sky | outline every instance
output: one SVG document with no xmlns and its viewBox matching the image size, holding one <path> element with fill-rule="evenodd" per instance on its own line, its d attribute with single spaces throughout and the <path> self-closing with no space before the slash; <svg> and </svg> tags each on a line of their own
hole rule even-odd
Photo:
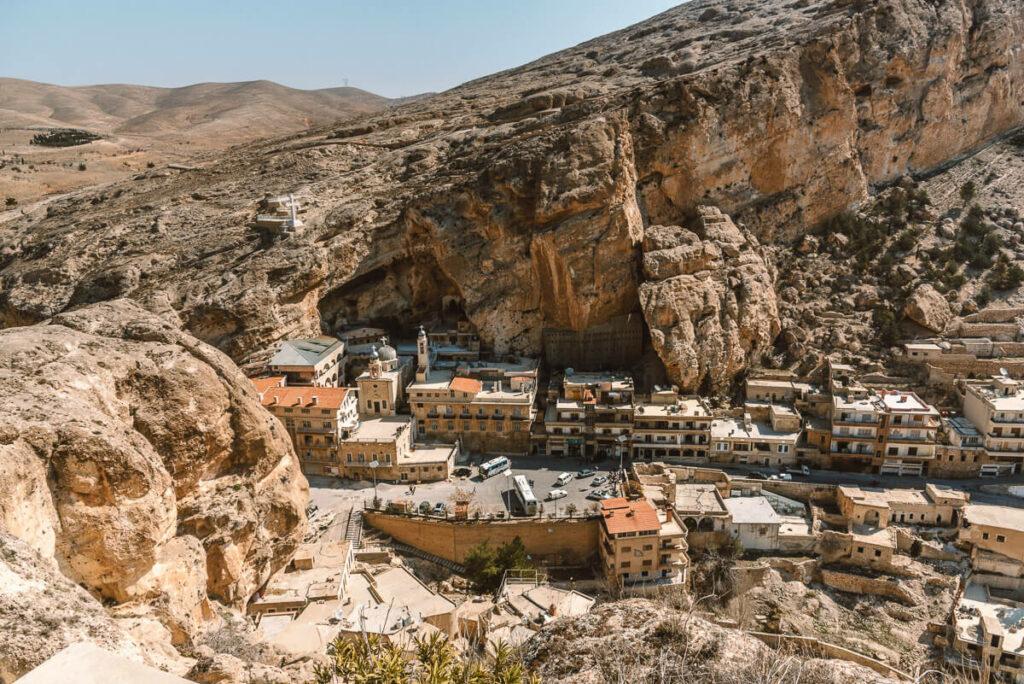
<svg viewBox="0 0 1024 684">
<path fill-rule="evenodd" d="M 0 0 L 0 75 L 65 85 L 128 83 L 158 86 L 178 86 L 207 81 L 225 82 L 266 79 L 301 89 L 350 85 L 391 97 L 443 90 L 472 79 L 515 66 L 637 22 L 677 5 L 683 0 L 296 0 L 145 0 Z"/>
</svg>

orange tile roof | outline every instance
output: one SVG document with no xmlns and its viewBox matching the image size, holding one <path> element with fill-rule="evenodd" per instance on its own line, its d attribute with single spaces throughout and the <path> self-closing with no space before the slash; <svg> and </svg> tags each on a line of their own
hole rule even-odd
<svg viewBox="0 0 1024 684">
<path fill-rule="evenodd" d="M 286 382 L 286 376 L 270 376 L 268 377 L 255 378 L 251 380 L 257 392 L 261 393 L 272 388 L 285 386 Z"/>
<path fill-rule="evenodd" d="M 262 405 L 266 407 L 274 406 L 335 409 L 340 408 L 349 392 L 349 388 L 319 387 L 272 387 L 260 392 Z"/>
<path fill-rule="evenodd" d="M 645 499 L 630 501 L 622 497 L 603 500 L 601 506 L 604 523 L 608 533 L 615 535 L 626 533 L 630 533 L 658 531 L 660 527 L 660 522 L 655 508 Z"/>
<path fill-rule="evenodd" d="M 482 383 L 478 380 L 462 377 L 454 377 L 449 384 L 449 389 L 464 392 L 476 394 L 482 390 Z"/>
</svg>

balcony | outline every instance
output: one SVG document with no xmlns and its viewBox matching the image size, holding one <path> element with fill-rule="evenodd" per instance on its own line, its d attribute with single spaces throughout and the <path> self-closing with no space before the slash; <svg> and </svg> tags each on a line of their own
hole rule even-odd
<svg viewBox="0 0 1024 684">
<path fill-rule="evenodd" d="M 922 443 L 935 441 L 935 437 L 934 433 L 930 434 L 912 434 L 907 432 L 890 430 L 887 436 L 887 441 L 909 442 Z"/>
</svg>

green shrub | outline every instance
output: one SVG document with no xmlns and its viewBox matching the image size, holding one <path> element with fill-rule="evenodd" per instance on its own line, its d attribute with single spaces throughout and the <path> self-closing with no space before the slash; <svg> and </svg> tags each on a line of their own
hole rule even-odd
<svg viewBox="0 0 1024 684">
<path fill-rule="evenodd" d="M 65 147 L 76 146 L 86 144 L 101 138 L 101 136 L 83 130 L 75 129 L 54 129 L 37 134 L 31 138 L 30 144 L 47 147 Z"/>
<path fill-rule="evenodd" d="M 494 548 L 486 541 L 470 549 L 467 554 L 463 563 L 466 570 L 466 574 L 477 590 L 481 592 L 496 591 L 506 570 L 531 568 L 532 566 L 523 543 L 518 536 L 511 541 Z"/>
<path fill-rule="evenodd" d="M 961 186 L 959 194 L 965 205 L 969 204 L 976 196 L 977 192 L 975 184 L 972 180 L 968 180 Z"/>
<path fill-rule="evenodd" d="M 1017 288 L 1024 280 L 1024 270 L 1016 263 L 1012 261 L 1004 254 L 1000 254 L 993 267 L 986 277 L 986 282 L 993 290 L 1008 290 Z"/>
</svg>

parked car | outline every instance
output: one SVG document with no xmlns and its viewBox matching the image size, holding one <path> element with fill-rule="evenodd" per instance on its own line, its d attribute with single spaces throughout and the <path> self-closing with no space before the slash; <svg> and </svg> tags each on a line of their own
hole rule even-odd
<svg viewBox="0 0 1024 684">
<path fill-rule="evenodd" d="M 608 482 L 608 477 L 603 475 L 599 475 L 593 478 L 590 483 L 591 486 L 594 487 L 602 485 Z"/>
<path fill-rule="evenodd" d="M 802 465 L 797 468 L 789 470 L 793 475 L 807 476 L 811 476 L 811 471 L 807 465 Z"/>
<path fill-rule="evenodd" d="M 748 479 L 765 480 L 770 479 L 765 474 L 760 472 L 755 471 L 748 474 Z"/>
<path fill-rule="evenodd" d="M 612 497 L 612 495 L 604 489 L 597 489 L 592 491 L 588 494 L 586 498 L 590 500 L 601 501 Z"/>
<path fill-rule="evenodd" d="M 561 486 L 565 485 L 574 478 L 574 474 L 569 472 L 562 472 L 556 479 L 556 485 Z"/>
<path fill-rule="evenodd" d="M 786 472 L 781 473 L 772 475 L 767 479 L 775 481 L 792 481 L 792 475 Z"/>
<path fill-rule="evenodd" d="M 584 468 L 577 471 L 576 477 L 580 479 L 592 476 L 596 474 L 595 470 L 588 468 Z"/>
<path fill-rule="evenodd" d="M 445 516 L 447 511 L 447 506 L 442 502 L 437 502 L 434 506 L 432 511 L 434 515 L 439 516 Z"/>
<path fill-rule="evenodd" d="M 562 489 L 554 489 L 549 491 L 546 497 L 545 496 L 546 500 L 551 501 L 566 497 L 568 494 L 566 490 Z"/>
<path fill-rule="evenodd" d="M 425 515 L 431 512 L 431 506 L 428 501 L 424 501 L 419 504 L 418 509 L 420 513 Z"/>
<path fill-rule="evenodd" d="M 469 477 L 472 473 L 471 468 L 462 466 L 464 467 L 458 467 L 453 470 L 452 474 L 457 477 Z"/>
</svg>

